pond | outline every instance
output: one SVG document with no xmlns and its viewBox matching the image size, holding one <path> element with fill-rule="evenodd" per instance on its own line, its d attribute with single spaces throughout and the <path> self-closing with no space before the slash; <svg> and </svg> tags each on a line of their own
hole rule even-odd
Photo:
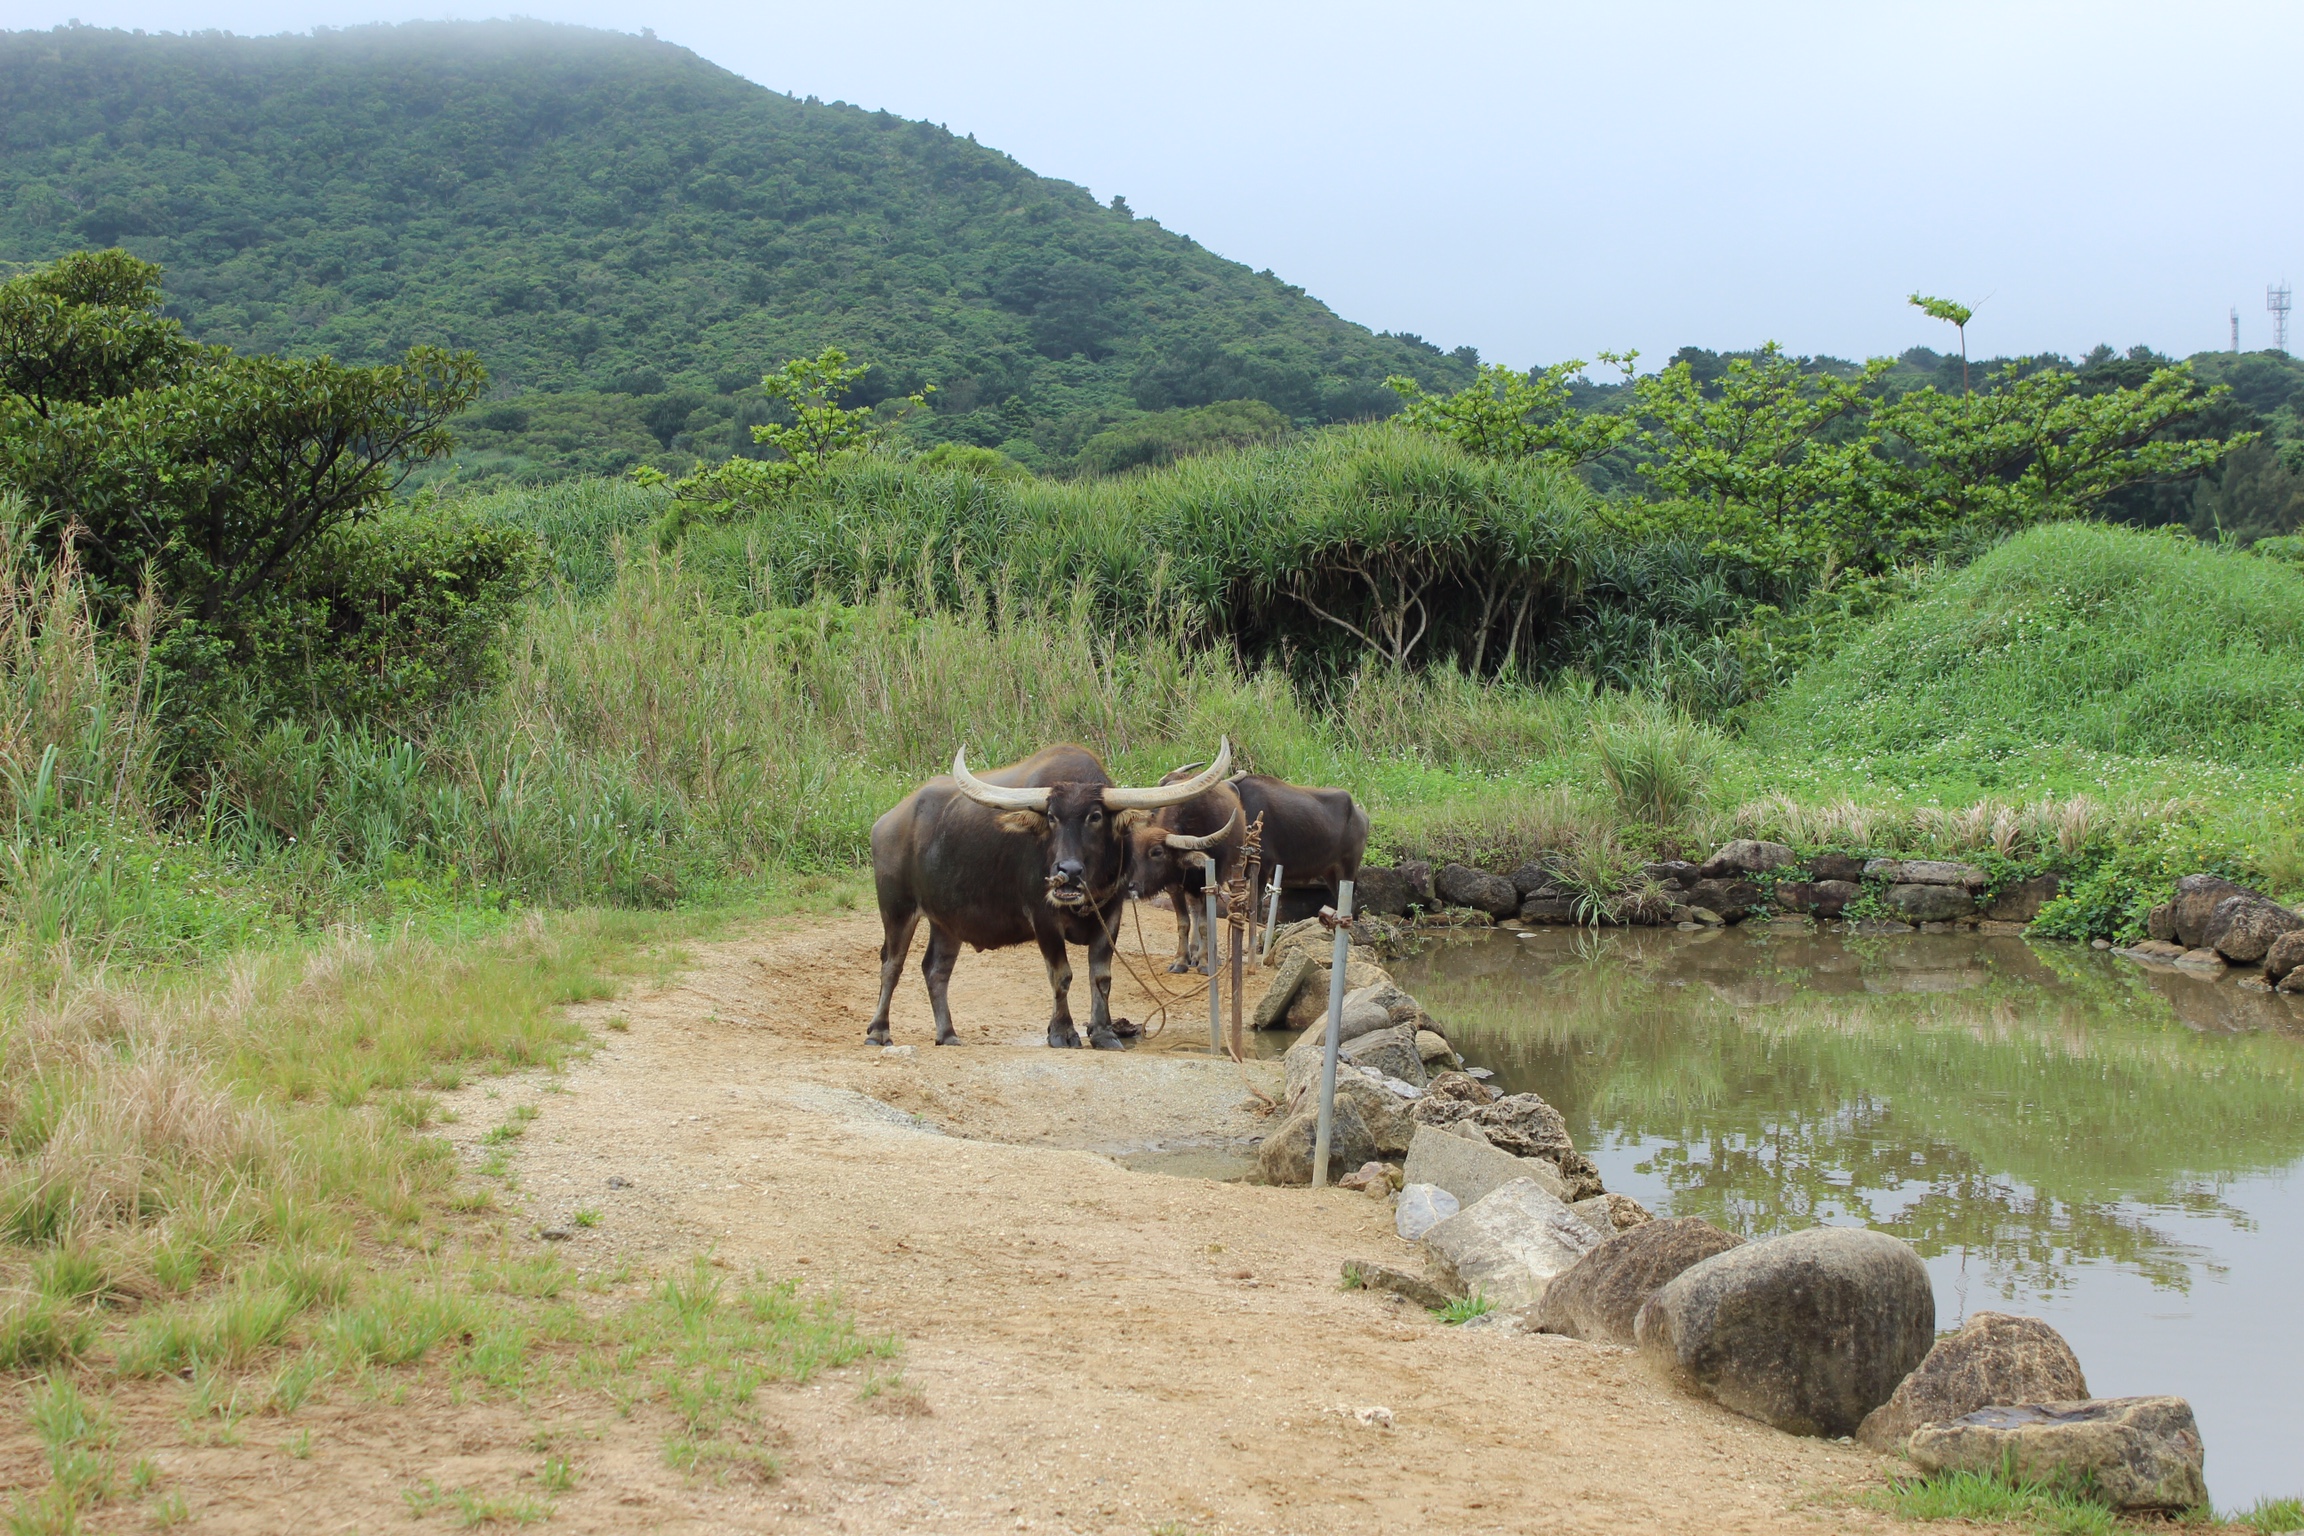
<svg viewBox="0 0 2304 1536">
<path fill-rule="evenodd" d="M 2047 1318 L 2072 1344 L 2097 1396 L 2171 1392 L 2190 1398 L 2203 1429 L 2210 1486 L 2221 1509 L 2304 1488 L 2304 1005 L 2062 944 L 1954 936 L 1845 937 L 1753 927 L 1692 933 L 1644 929 L 1499 932 L 1446 943 L 1391 967 L 1472 1064 L 1488 1067 L 1507 1091 L 1535 1091 L 1558 1108 L 1608 1184 L 1664 1215 L 1699 1216 L 1750 1237 L 1826 1223 L 1864 1223 L 1909 1240 L 1935 1277 L 1940 1329 L 1983 1309 Z"/>
</svg>

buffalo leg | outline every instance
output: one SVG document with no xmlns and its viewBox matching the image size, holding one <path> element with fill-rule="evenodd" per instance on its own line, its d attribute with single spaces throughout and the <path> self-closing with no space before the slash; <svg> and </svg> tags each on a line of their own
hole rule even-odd
<svg viewBox="0 0 2304 1536">
<path fill-rule="evenodd" d="M 1036 936 L 1046 967 L 1053 995 L 1053 1008 L 1047 1031 L 1047 1044 L 1052 1047 L 1078 1048 L 1082 1043 L 1072 1017 L 1069 1005 L 1069 991 L 1072 975 L 1065 938 L 1055 928 L 1043 926 L 1039 929 Z"/>
<path fill-rule="evenodd" d="M 1089 943 L 1089 972 L 1091 991 L 1091 1023 L 1089 1042 L 1094 1049 L 1125 1049 L 1113 1028 L 1110 1007 L 1113 958 L 1113 942 L 1108 929 L 1094 934 Z"/>
<path fill-rule="evenodd" d="M 878 1004 L 867 1031 L 867 1043 L 884 1046 L 890 1043 L 890 1030 L 892 999 L 908 956 L 920 916 L 917 907 L 897 914 L 883 907 L 884 935 L 881 966 L 881 983 Z"/>
<path fill-rule="evenodd" d="M 1169 894 L 1174 905 L 1177 930 L 1175 957 L 1168 969 L 1172 973 L 1188 972 L 1192 969 L 1191 956 L 1193 952 L 1191 940 L 1193 907 L 1183 887 L 1179 885 L 1171 888 Z"/>
<path fill-rule="evenodd" d="M 962 1043 L 952 1024 L 948 1000 L 949 980 L 960 951 L 960 941 L 931 919 L 929 940 L 923 963 L 923 972 L 935 1020 L 937 1045 L 957 1045 Z"/>
</svg>

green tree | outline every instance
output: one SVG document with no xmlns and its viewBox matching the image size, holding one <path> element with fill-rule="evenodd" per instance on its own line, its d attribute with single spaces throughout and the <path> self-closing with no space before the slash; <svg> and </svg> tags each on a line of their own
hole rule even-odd
<svg viewBox="0 0 2304 1536">
<path fill-rule="evenodd" d="M 734 459 L 684 478 L 675 489 L 683 500 L 722 504 L 735 502 L 754 503 L 821 481 L 835 461 L 869 451 L 883 439 L 894 418 L 887 405 L 846 407 L 841 404 L 873 366 L 867 363 L 851 367 L 846 352 L 832 346 L 811 359 L 794 358 L 761 379 L 763 393 L 790 413 L 791 422 L 758 424 L 751 428 L 752 441 L 781 455 L 768 460 Z M 934 385 L 902 397 L 897 407 L 921 408 Z"/>
<path fill-rule="evenodd" d="M 1915 292 L 1907 298 L 1909 304 L 1920 309 L 1931 317 L 1954 325 L 1958 334 L 1962 368 L 1962 394 L 1967 395 L 1970 391 L 1968 355 L 1965 344 L 1965 325 L 1973 318 L 1974 310 L 1955 301 L 1922 295 Z"/>
<path fill-rule="evenodd" d="M 1394 375 L 1384 382 L 1403 401 L 1401 419 L 1412 428 L 1447 437 L 1477 456 L 1497 460 L 1527 460 L 1557 468 L 1580 468 L 1621 445 L 1636 430 L 1631 416 L 1582 411 L 1573 406 L 1569 384 L 1583 374 L 1587 361 L 1575 359 L 1524 373 L 1499 364 L 1480 365 L 1475 384 L 1447 395 L 1427 392 L 1412 378 Z M 1629 380 L 1638 352 L 1602 353 L 1599 360 L 1620 368 Z"/>
</svg>

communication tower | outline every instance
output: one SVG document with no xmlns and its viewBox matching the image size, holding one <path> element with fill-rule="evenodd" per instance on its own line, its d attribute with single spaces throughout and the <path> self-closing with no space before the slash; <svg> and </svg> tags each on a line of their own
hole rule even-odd
<svg viewBox="0 0 2304 1536">
<path fill-rule="evenodd" d="M 2292 306 L 2290 285 L 2286 281 L 2267 286 L 2267 308 L 2273 318 L 2274 338 L 2273 350 L 2285 354 L 2287 350 L 2288 317 Z"/>
<path fill-rule="evenodd" d="M 2236 354 L 2240 351 L 2239 338 L 2239 328 L 2237 307 L 2233 306 L 2230 311 L 2230 339 L 2229 350 Z"/>
</svg>

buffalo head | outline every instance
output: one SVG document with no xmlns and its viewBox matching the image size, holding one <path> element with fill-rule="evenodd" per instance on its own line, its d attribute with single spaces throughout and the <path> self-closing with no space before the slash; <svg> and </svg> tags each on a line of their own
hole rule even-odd
<svg viewBox="0 0 2304 1536">
<path fill-rule="evenodd" d="M 1132 838 L 1158 809 L 1193 798 L 1221 781 L 1230 764 L 1228 738 L 1210 768 L 1182 783 L 1145 788 L 1094 783 L 1071 783 L 1014 787 L 987 783 L 968 771 L 964 748 L 956 754 L 951 775 L 963 795 L 1002 813 L 995 824 L 1006 834 L 1038 837 L 1043 841 L 1046 900 L 1056 907 L 1070 909 L 1103 904 L 1129 875 Z"/>
</svg>

